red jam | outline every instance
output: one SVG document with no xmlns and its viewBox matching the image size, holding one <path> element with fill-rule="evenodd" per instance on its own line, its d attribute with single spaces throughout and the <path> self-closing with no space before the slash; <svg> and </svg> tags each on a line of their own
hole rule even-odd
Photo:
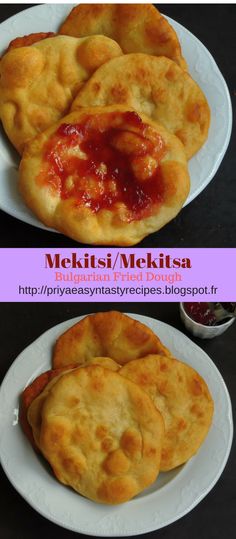
<svg viewBox="0 0 236 539">
<path fill-rule="evenodd" d="M 132 126 L 143 130 L 145 129 L 145 125 L 140 117 L 136 112 L 132 111 L 127 111 L 127 112 L 123 114 L 124 121 L 130 125 L 132 125 Z"/>
<path fill-rule="evenodd" d="M 146 126 L 136 112 L 126 112 L 115 116 L 113 114 L 89 117 L 82 124 L 62 124 L 45 146 L 44 157 L 44 166 L 38 178 L 40 182 L 50 184 L 53 189 L 60 192 L 61 199 L 75 198 L 78 206 L 83 205 L 96 212 L 102 209 L 111 209 L 115 203 L 123 203 L 128 211 L 125 219 L 131 221 L 150 214 L 152 206 L 159 204 L 163 201 L 164 193 L 164 184 L 159 164 L 165 153 L 164 143 L 160 135 L 152 136 L 151 140 L 145 136 Z M 76 149 L 80 149 L 85 155 L 83 156 L 76 154 Z M 113 123 L 113 127 L 109 126 Z"/>
<path fill-rule="evenodd" d="M 194 302 L 192 303 L 184 302 L 184 308 L 186 312 L 190 317 L 191 318 L 198 323 L 208 326 L 210 326 L 215 325 L 216 321 L 216 318 L 214 314 L 210 309 L 207 302 Z"/>
</svg>

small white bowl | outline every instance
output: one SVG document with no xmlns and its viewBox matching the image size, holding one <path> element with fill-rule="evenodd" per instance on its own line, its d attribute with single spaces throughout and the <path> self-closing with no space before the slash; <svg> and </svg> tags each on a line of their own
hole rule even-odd
<svg viewBox="0 0 236 539">
<path fill-rule="evenodd" d="M 225 332 L 233 323 L 235 319 L 233 318 L 229 320 L 222 324 L 215 326 L 207 326 L 197 322 L 192 319 L 185 311 L 183 303 L 180 303 L 180 315 L 181 319 L 187 330 L 189 330 L 194 336 L 205 339 L 210 339 L 218 336 Z"/>
</svg>

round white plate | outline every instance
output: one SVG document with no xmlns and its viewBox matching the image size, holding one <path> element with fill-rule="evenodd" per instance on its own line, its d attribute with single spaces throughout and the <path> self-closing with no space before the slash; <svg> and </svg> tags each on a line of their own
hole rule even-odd
<svg viewBox="0 0 236 539">
<path fill-rule="evenodd" d="M 42 335 L 19 355 L 9 370 L 2 384 L 0 395 L 0 427 L 1 431 L 0 450 L 1 463 L 11 483 L 30 505 L 46 518 L 68 529 L 93 536 L 114 537 L 137 535 L 155 530 L 174 522 L 190 511 L 212 488 L 222 473 L 230 451 L 233 431 L 231 405 L 227 389 L 219 372 L 209 357 L 185 335 L 169 325 L 147 317 L 132 314 L 131 316 L 150 327 L 160 338 L 173 354 L 192 366 L 204 377 L 211 391 L 215 405 L 213 423 L 206 439 L 197 454 L 186 464 L 170 472 L 162 473 L 151 487 L 129 502 L 116 506 L 108 506 L 92 502 L 59 483 L 50 472 L 45 463 L 33 450 L 23 433 L 18 422 L 19 395 L 25 386 L 38 375 L 51 367 L 52 347 L 59 335 L 83 317 L 76 318 L 57 325 Z"/>
<path fill-rule="evenodd" d="M 191 33 L 180 24 L 167 17 L 169 21 L 177 32 L 182 46 L 183 54 L 187 61 L 189 68 L 189 72 L 205 93 L 211 109 L 211 123 L 208 140 L 199 152 L 189 161 L 189 168 L 191 180 L 191 190 L 185 205 L 197 197 L 213 178 L 223 158 L 229 143 L 232 126 L 232 108 L 228 88 L 213 58 L 204 45 Z M 59 26 L 71 9 L 72 4 L 43 4 L 23 11 L 2 23 L 0 27 L 0 55 L 11 40 L 17 36 L 28 34 L 34 32 L 40 32 L 57 31 Z M 19 157 L 10 144 L 3 132 L 0 141 L 0 208 L 9 214 L 25 222 L 42 229 L 51 230 L 45 227 L 31 212 L 24 204 L 18 193 L 17 184 Z"/>
</svg>

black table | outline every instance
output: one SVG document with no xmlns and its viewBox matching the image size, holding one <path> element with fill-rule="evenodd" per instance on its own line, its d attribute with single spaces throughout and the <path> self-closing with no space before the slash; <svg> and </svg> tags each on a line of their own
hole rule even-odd
<svg viewBox="0 0 236 539">
<path fill-rule="evenodd" d="M 67 319 L 92 312 L 113 309 L 141 314 L 157 318 L 185 332 L 184 327 L 179 319 L 178 303 L 154 304 L 103 304 L 42 304 L 1 304 L 2 326 L 0 333 L 1 345 L 0 379 L 2 379 L 16 356 L 29 344 L 43 332 L 53 326 Z M 235 449 L 235 442 L 229 460 L 223 473 L 215 487 L 193 511 L 174 524 L 147 535 L 160 539 L 222 539 L 222 537 L 233 538 L 235 530 L 235 483 L 236 465 L 233 456 Z M 42 517 L 27 504 L 14 489 L 0 468 L 0 487 L 1 501 L 0 534 L 1 539 L 40 539 L 47 536 L 53 539 L 67 539 L 75 537 L 73 533 L 58 527 Z M 236 398 L 236 371 L 235 364 L 236 332 L 234 324 L 226 333 L 215 339 L 207 341 L 193 338 L 211 357 L 220 371 L 230 392 L 234 407 Z"/>
<path fill-rule="evenodd" d="M 236 183 L 235 179 L 236 161 L 236 155 L 234 150 L 236 143 L 236 136 L 234 132 L 226 155 L 214 179 L 209 185 L 194 201 L 181 211 L 178 217 L 156 234 L 152 234 L 140 243 L 140 247 L 234 247 L 236 234 Z M 236 50 L 235 41 L 236 11 L 234 5 L 187 5 L 183 4 L 175 5 L 161 4 L 160 10 L 185 26 L 201 40 L 213 55 L 228 85 L 234 108 L 235 106 L 235 64 Z M 79 246 L 74 241 L 61 235 L 43 231 L 21 222 L 0 211 L 0 247 L 54 247 Z M 24 4 L 0 4 L 0 21 L 32 5 Z"/>
</svg>

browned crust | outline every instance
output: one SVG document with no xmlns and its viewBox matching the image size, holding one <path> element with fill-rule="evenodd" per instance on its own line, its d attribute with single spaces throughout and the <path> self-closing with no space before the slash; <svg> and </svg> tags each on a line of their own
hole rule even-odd
<svg viewBox="0 0 236 539">
<path fill-rule="evenodd" d="M 5 52 L 6 53 L 13 49 L 33 45 L 33 44 L 48 38 L 55 37 L 57 34 L 53 32 L 47 32 L 49 33 L 41 32 L 39 33 L 34 33 L 27 35 L 15 38 L 15 39 L 11 41 L 7 48 Z"/>
<path fill-rule="evenodd" d="M 181 49 L 177 34 L 166 18 L 151 4 L 81 4 L 74 7 L 60 28 L 59 33 L 65 35 L 80 37 L 97 33 L 103 34 L 116 40 L 120 45 L 124 53 L 137 52 L 143 52 L 156 55 L 163 55 L 169 57 L 184 69 L 188 68 L 185 60 L 182 56 Z"/>
<path fill-rule="evenodd" d="M 62 368 L 49 370 L 41 374 L 28 385 L 21 394 L 20 403 L 19 417 L 21 426 L 25 434 L 36 451 L 39 451 L 35 443 L 33 435 L 32 430 L 28 422 L 27 414 L 29 407 L 35 398 L 39 396 L 50 381 L 61 373 L 66 368 Z"/>
<path fill-rule="evenodd" d="M 149 353 L 157 353 L 164 356 L 170 353 L 161 342 L 159 338 L 147 327 L 143 324 L 122 313 L 114 311 L 109 312 L 99 313 L 87 316 L 80 321 L 60 336 L 55 345 L 53 356 L 53 364 L 54 368 L 61 368 L 69 363 L 78 364 L 83 364 L 88 360 L 90 355 L 95 357 L 101 355 L 107 355 L 120 364 L 124 364 L 132 359 L 141 357 Z"/>
<path fill-rule="evenodd" d="M 160 467 L 160 471 L 168 471 L 188 461 L 199 449 L 208 433 L 213 418 L 214 404 L 210 392 L 206 383 L 196 370 L 189 365 L 172 357 L 162 357 L 158 355 L 149 355 L 145 358 L 129 362 L 118 372 L 137 384 L 148 394 L 163 417 L 165 425 L 165 434 Z"/>
</svg>

